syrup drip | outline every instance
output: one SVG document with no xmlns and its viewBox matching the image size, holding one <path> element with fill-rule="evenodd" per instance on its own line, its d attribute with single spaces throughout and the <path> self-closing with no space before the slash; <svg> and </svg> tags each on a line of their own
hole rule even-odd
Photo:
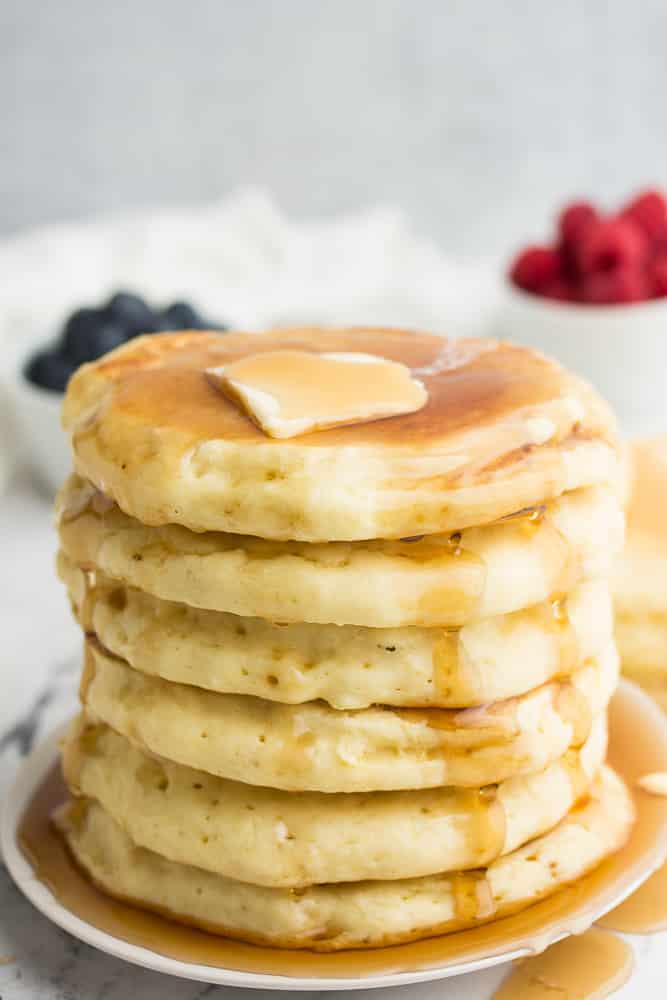
<svg viewBox="0 0 667 1000">
<path fill-rule="evenodd" d="M 94 610 L 98 595 L 98 575 L 96 569 L 81 568 L 81 572 L 83 580 L 82 594 L 77 611 L 77 616 L 83 632 L 87 635 L 93 634 L 95 630 L 93 622 Z"/>
<path fill-rule="evenodd" d="M 548 609 L 544 615 L 544 627 L 555 637 L 558 648 L 558 675 L 567 676 L 571 674 L 579 663 L 580 657 L 579 645 L 576 633 L 569 616 L 566 598 L 556 598 L 547 604 Z"/>
<path fill-rule="evenodd" d="M 424 723 L 430 728 L 452 736 L 443 738 L 443 744 L 446 751 L 452 746 L 480 746 L 512 741 L 521 733 L 520 709 L 521 698 L 508 698 L 503 701 L 479 705 L 465 709 L 417 708 L 391 709 L 400 717 L 414 724 Z M 572 726 L 572 746 L 579 747 L 586 741 L 592 729 L 593 717 L 590 702 L 583 692 L 569 678 L 558 682 L 550 682 L 546 688 L 551 698 L 554 709 L 564 722 Z"/>
<path fill-rule="evenodd" d="M 464 687 L 460 650 L 460 630 L 442 630 L 433 651 L 433 667 L 434 681 L 437 693 L 446 701 L 451 697 L 454 683 L 457 689 L 461 689 L 463 697 L 474 698 L 477 690 L 471 682 Z"/>
<path fill-rule="evenodd" d="M 497 858 L 503 853 L 506 837 L 506 814 L 496 786 L 488 786 L 480 789 L 457 789 L 455 799 L 447 795 L 447 803 L 449 812 L 454 801 L 462 824 L 467 828 L 468 834 L 467 839 L 470 844 L 475 844 L 477 849 L 477 865 L 487 865 Z M 473 879 L 477 877 L 476 873 L 465 872 L 459 875 L 459 879 L 463 881 L 469 877 Z"/>
<path fill-rule="evenodd" d="M 557 594 L 566 594 L 574 588 L 581 578 L 580 560 L 573 552 L 570 544 L 561 531 L 557 528 L 549 514 L 547 504 L 525 508 L 500 519 L 497 523 L 517 522 L 523 534 L 539 545 L 543 553 L 545 566 L 561 564 L 560 576 L 552 590 Z"/>
<path fill-rule="evenodd" d="M 493 915 L 495 908 L 490 887 L 484 871 L 458 872 L 453 878 L 456 914 L 459 919 L 466 922 L 487 919 Z"/>
<path fill-rule="evenodd" d="M 80 485 L 68 491 L 67 497 L 64 503 L 59 509 L 58 513 L 61 521 L 67 523 L 74 521 L 86 514 L 93 514 L 102 516 L 116 506 L 114 501 L 91 483 L 83 480 Z"/>
<path fill-rule="evenodd" d="M 580 664 L 580 651 L 576 632 L 570 620 L 566 598 L 555 598 L 530 608 L 498 618 L 498 626 L 503 632 L 502 638 L 511 641 L 513 633 L 528 625 L 551 638 L 555 647 L 556 668 L 544 677 L 544 681 L 557 677 L 568 678 Z M 479 698 L 479 673 L 475 665 L 467 663 L 460 629 L 442 629 L 434 647 L 433 656 L 433 669 L 436 692 L 444 702 L 450 701 L 454 690 L 462 705 L 476 705 Z"/>
<path fill-rule="evenodd" d="M 464 547 L 462 532 L 455 532 L 448 536 L 426 536 L 383 542 L 378 547 L 388 555 L 408 558 L 413 563 L 427 564 L 433 562 L 443 563 L 450 560 L 456 563 L 456 578 L 442 583 L 438 583 L 424 593 L 419 606 L 426 619 L 437 618 L 439 611 L 446 607 L 450 619 L 464 621 L 470 617 L 483 593 L 486 579 L 486 565 L 483 559 L 475 553 Z M 370 549 L 376 547 L 371 543 L 366 543 Z"/>
<path fill-rule="evenodd" d="M 523 522 L 528 529 L 538 526 L 542 521 L 546 513 L 546 505 L 537 505 L 539 506 L 526 507 L 500 518 L 500 522 L 505 522 L 519 520 Z"/>
<path fill-rule="evenodd" d="M 631 947 L 622 938 L 593 928 L 582 935 L 570 937 L 553 945 L 543 953 L 519 962 L 506 978 L 491 1000 L 553 1000 L 555 996 L 566 1000 L 599 1000 L 610 995 L 628 981 L 633 971 L 634 959 Z"/>
<path fill-rule="evenodd" d="M 424 592 L 419 602 L 418 611 L 425 621 L 433 621 L 442 620 L 442 610 L 447 608 L 448 618 L 452 623 L 463 622 L 473 617 L 484 590 L 487 571 L 485 562 L 476 554 L 457 546 L 450 546 L 451 559 L 456 559 L 460 573 L 457 580 L 437 584 Z"/>
<path fill-rule="evenodd" d="M 589 790 L 591 778 L 583 766 L 580 753 L 576 750 L 571 749 L 565 754 L 561 760 L 563 765 L 567 772 L 571 785 L 573 797 L 573 801 L 576 803 L 582 800 Z"/>
<path fill-rule="evenodd" d="M 572 729 L 572 746 L 579 747 L 584 743 L 590 734 L 593 722 L 593 716 L 590 701 L 571 680 L 563 680 L 554 686 L 553 704 L 555 709 L 563 721 L 571 725 Z"/>
</svg>

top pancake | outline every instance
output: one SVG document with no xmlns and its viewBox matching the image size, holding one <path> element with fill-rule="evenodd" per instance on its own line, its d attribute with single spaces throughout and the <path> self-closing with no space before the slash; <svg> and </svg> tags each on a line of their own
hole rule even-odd
<svg viewBox="0 0 667 1000">
<path fill-rule="evenodd" d="M 64 426 L 71 435 L 76 469 L 132 516 L 149 525 L 177 523 L 195 531 L 222 530 L 280 540 L 326 541 L 390 538 L 452 530 L 482 524 L 582 486 L 616 480 L 618 461 L 612 413 L 590 386 L 547 359 L 527 349 L 489 340 L 452 340 L 430 335 L 378 329 L 304 329 L 255 334 L 177 333 L 138 338 L 96 362 L 82 367 L 71 380 L 64 403 Z M 254 353 L 287 349 L 317 352 L 362 352 L 405 363 L 427 388 L 428 402 L 419 412 L 320 431 L 285 440 L 269 439 L 246 415 L 211 384 L 204 371 Z"/>
</svg>

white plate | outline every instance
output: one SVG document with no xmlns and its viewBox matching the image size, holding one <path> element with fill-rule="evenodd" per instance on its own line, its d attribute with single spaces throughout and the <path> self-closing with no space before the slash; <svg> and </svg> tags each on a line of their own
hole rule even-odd
<svg viewBox="0 0 667 1000">
<path fill-rule="evenodd" d="M 43 914 L 69 933 L 106 953 L 155 971 L 215 985 L 284 990 L 346 990 L 398 986 L 446 978 L 483 969 L 526 956 L 593 922 L 629 896 L 667 858 L 667 800 L 654 799 L 642 807 L 638 825 L 651 823 L 650 838 L 644 837 L 641 852 L 624 851 L 590 876 L 596 889 L 584 906 L 567 903 L 567 890 L 562 891 L 565 902 L 555 917 L 533 924 L 528 937 L 525 926 L 518 932 L 514 917 L 499 921 L 496 926 L 509 928 L 505 945 L 501 936 L 491 951 L 473 958 L 452 958 L 430 967 L 352 977 L 341 975 L 287 976 L 184 962 L 127 942 L 84 921 L 64 907 L 35 873 L 17 844 L 17 829 L 27 804 L 58 758 L 59 730 L 33 751 L 22 765 L 5 803 L 0 831 L 0 842 L 6 864 L 17 886 Z M 667 769 L 667 723 L 657 706 L 635 686 L 624 680 L 613 702 L 611 713 L 611 748 L 614 765 L 633 786 L 639 773 L 649 770 Z M 615 717 L 631 711 L 636 732 L 644 733 L 645 759 L 635 766 L 636 773 L 624 773 L 622 747 L 614 746 Z M 383 950 L 391 953 L 394 966 L 411 953 L 412 945 Z M 321 958 L 331 966 L 332 955 Z M 531 911 L 537 914 L 542 904 L 537 904 Z M 476 931 L 467 931 L 468 940 Z M 240 952 L 250 946 L 239 945 Z"/>
</svg>

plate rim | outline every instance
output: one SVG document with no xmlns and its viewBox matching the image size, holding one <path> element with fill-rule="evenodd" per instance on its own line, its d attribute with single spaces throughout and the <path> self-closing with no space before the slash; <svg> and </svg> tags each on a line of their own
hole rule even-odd
<svg viewBox="0 0 667 1000">
<path fill-rule="evenodd" d="M 479 958 L 443 964 L 411 971 L 372 974 L 358 977 L 299 977 L 268 973 L 260 973 L 183 961 L 126 941 L 94 926 L 68 910 L 38 878 L 18 845 L 16 833 L 25 808 L 37 787 L 59 758 L 59 743 L 69 726 L 69 720 L 57 727 L 36 746 L 21 763 L 8 792 L 0 814 L 0 853 L 15 884 L 37 910 L 59 927 L 85 943 L 107 954 L 152 971 L 202 983 L 242 988 L 305 991 L 353 990 L 402 986 L 448 978 L 494 967 L 530 955 L 533 951 L 527 947 L 492 952 Z M 600 918 L 626 899 L 667 860 L 667 838 L 661 849 L 654 852 L 650 865 L 610 901 L 600 906 L 596 919 Z M 618 689 L 642 701 L 642 710 L 651 712 L 665 730 L 665 743 L 667 747 L 667 719 L 657 705 L 635 683 L 623 678 Z M 546 929 L 541 942 L 545 948 L 568 936 L 568 931 Z"/>
</svg>

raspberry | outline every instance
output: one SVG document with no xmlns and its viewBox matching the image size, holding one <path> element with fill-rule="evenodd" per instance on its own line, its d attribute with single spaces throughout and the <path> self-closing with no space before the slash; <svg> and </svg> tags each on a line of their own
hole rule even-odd
<svg viewBox="0 0 667 1000">
<path fill-rule="evenodd" d="M 561 301 L 574 301 L 575 297 L 575 289 L 563 277 L 555 277 L 540 288 L 540 294 L 546 298 Z"/>
<path fill-rule="evenodd" d="M 650 268 L 650 275 L 653 297 L 659 298 L 667 296 L 667 253 L 662 252 L 652 262 Z"/>
<path fill-rule="evenodd" d="M 585 278 L 582 289 L 582 301 L 592 304 L 614 304 L 634 302 L 643 300 L 649 297 L 649 283 L 644 273 L 638 266 L 627 264 L 613 270 L 600 271 L 589 275 Z"/>
<path fill-rule="evenodd" d="M 561 240 L 565 247 L 569 248 L 578 243 L 587 229 L 599 219 L 598 213 L 591 203 L 584 201 L 570 203 L 561 213 L 558 222 L 558 229 Z"/>
<path fill-rule="evenodd" d="M 652 252 L 654 256 L 662 256 L 663 254 L 667 254 L 667 222 L 656 231 L 652 238 Z"/>
<path fill-rule="evenodd" d="M 656 190 L 647 190 L 636 197 L 624 208 L 622 213 L 623 217 L 630 219 L 651 239 L 655 238 L 667 223 L 667 202 L 663 194 Z"/>
<path fill-rule="evenodd" d="M 529 246 L 517 256 L 511 268 L 510 273 L 511 280 L 519 287 L 528 291 L 539 292 L 550 282 L 560 276 L 560 262 L 558 254 L 554 249 L 540 246 Z"/>
<path fill-rule="evenodd" d="M 645 235 L 631 219 L 620 217 L 599 220 L 586 229 L 577 248 L 577 261 L 582 274 L 587 275 L 598 272 L 615 271 L 622 267 L 639 263 L 646 254 L 647 244 Z"/>
</svg>

